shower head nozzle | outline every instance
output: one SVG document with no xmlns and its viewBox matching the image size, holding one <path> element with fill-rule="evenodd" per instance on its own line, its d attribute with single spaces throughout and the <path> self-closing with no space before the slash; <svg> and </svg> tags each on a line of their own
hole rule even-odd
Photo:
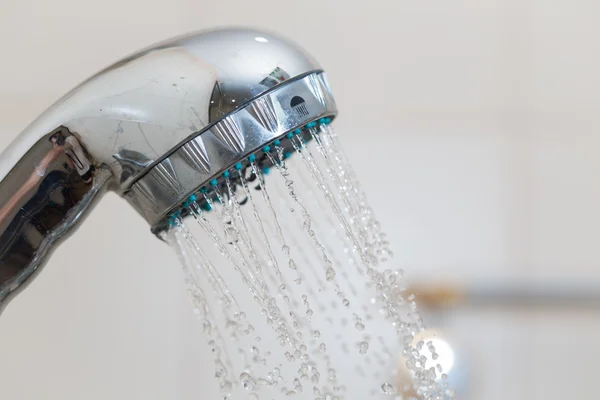
<svg viewBox="0 0 600 400">
<path fill-rule="evenodd" d="M 247 29 L 222 29 L 185 35 L 152 46 L 118 62 L 90 78 L 58 101 L 27 128 L 0 158 L 0 303 L 23 286 L 39 268 L 58 240 L 71 230 L 106 188 L 117 191 L 158 231 L 167 226 L 168 216 L 177 211 L 191 195 L 237 166 L 247 167 L 248 159 L 258 158 L 266 167 L 268 162 L 262 154 L 275 140 L 283 148 L 290 147 L 289 134 L 304 134 L 315 125 L 329 123 L 337 112 L 324 72 L 310 56 L 293 43 L 270 33 Z"/>
</svg>

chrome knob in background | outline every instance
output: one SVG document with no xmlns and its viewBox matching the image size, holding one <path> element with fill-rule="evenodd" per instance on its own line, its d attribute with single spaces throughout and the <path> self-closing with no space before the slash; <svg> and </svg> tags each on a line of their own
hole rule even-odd
<svg viewBox="0 0 600 400">
<path fill-rule="evenodd" d="M 9 296 L 18 292 L 39 269 L 56 243 L 74 227 L 106 189 L 118 191 L 152 226 L 156 224 L 187 195 L 233 164 L 289 131 L 323 117 L 333 117 L 337 112 L 325 76 L 320 67 L 307 53 L 289 41 L 273 34 L 249 29 L 222 29 L 185 35 L 154 45 L 118 62 L 92 77 L 59 100 L 27 128 L 0 157 L 0 309 Z"/>
</svg>

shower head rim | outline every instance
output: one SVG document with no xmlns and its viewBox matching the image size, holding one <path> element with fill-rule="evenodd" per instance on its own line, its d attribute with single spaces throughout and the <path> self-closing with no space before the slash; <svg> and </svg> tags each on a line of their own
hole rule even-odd
<svg viewBox="0 0 600 400">
<path fill-rule="evenodd" d="M 284 138 L 287 133 L 325 117 L 336 118 L 337 109 L 324 72 L 318 71 L 299 78 L 284 82 L 252 100 L 220 120 L 211 127 L 189 138 L 132 185 L 123 195 L 138 212 L 148 221 L 155 231 L 164 221 L 168 213 L 180 206 L 189 195 L 197 192 L 199 188 L 232 167 L 276 140 Z M 292 107 L 290 100 L 295 97 L 302 97 L 303 114 L 299 115 L 297 106 Z"/>
<path fill-rule="evenodd" d="M 288 80 L 273 87 L 263 92 L 239 105 L 235 111 L 211 122 L 182 140 L 171 149 L 155 159 L 152 163 L 148 164 L 145 168 L 139 172 L 139 177 L 134 182 L 130 182 L 128 186 L 122 189 L 123 193 L 128 192 L 137 181 L 145 177 L 154 167 L 170 157 L 188 143 L 198 137 L 199 137 L 230 116 L 245 108 L 256 101 L 258 99 L 269 94 L 274 91 L 279 89 L 283 85 L 302 79 L 310 75 L 324 73 L 324 70 L 320 69 L 315 69 L 293 77 Z"/>
</svg>

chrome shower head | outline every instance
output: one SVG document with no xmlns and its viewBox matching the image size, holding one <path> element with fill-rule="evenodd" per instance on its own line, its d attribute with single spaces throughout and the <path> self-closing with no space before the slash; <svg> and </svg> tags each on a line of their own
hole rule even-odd
<svg viewBox="0 0 600 400">
<path fill-rule="evenodd" d="M 262 154 L 273 141 L 283 149 L 291 149 L 290 135 L 311 136 L 305 131 L 318 124 L 328 124 L 337 112 L 324 72 L 311 57 L 292 43 L 273 34 L 247 29 L 223 29 L 192 34 L 172 39 L 148 48 L 118 62 L 84 82 L 61 99 L 30 125 L 0 157 L 0 308 L 34 276 L 58 241 L 75 227 L 105 189 L 114 190 L 122 196 L 146 219 L 156 233 L 169 225 L 169 216 L 179 214 L 187 199 L 206 185 L 218 184 L 218 178 L 231 169 L 243 169 L 254 159 L 264 168 L 271 161 Z"/>
</svg>

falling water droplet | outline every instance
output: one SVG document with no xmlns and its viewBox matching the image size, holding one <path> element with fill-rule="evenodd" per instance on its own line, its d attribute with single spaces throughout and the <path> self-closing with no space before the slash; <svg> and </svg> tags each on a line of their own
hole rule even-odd
<svg viewBox="0 0 600 400">
<path fill-rule="evenodd" d="M 363 354 L 367 354 L 369 348 L 369 344 L 365 341 L 363 341 L 358 344 L 359 349 L 359 353 L 365 355 Z"/>
<path fill-rule="evenodd" d="M 296 263 L 291 259 L 290 259 L 288 264 L 290 269 L 295 270 L 297 269 Z"/>
<path fill-rule="evenodd" d="M 311 378 L 311 382 L 314 384 L 318 384 L 320 376 L 321 375 L 317 372 L 315 372 Z"/>
<path fill-rule="evenodd" d="M 330 380 L 334 381 L 336 378 L 336 374 L 335 370 L 330 368 L 328 371 L 329 377 Z"/>
<path fill-rule="evenodd" d="M 387 383 L 385 383 L 381 385 L 382 392 L 388 395 L 394 395 L 396 392 L 394 388 L 391 384 Z"/>
<path fill-rule="evenodd" d="M 249 374 L 245 372 L 243 372 L 240 376 L 240 382 L 242 386 L 243 387 L 247 390 L 249 391 L 253 391 L 255 386 L 256 382 L 253 377 Z"/>
<path fill-rule="evenodd" d="M 328 267 L 326 271 L 326 278 L 329 282 L 330 281 L 334 279 L 336 274 L 334 269 L 332 267 Z"/>
</svg>

